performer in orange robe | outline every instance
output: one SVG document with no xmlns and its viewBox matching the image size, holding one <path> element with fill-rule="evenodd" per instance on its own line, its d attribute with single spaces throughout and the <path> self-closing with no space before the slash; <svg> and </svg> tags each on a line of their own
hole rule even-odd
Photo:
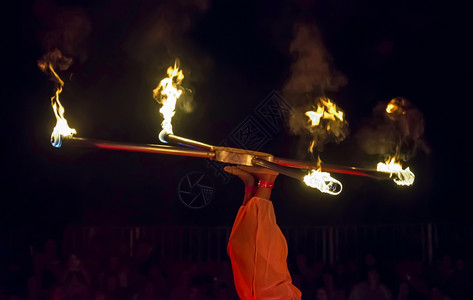
<svg viewBox="0 0 473 300">
<path fill-rule="evenodd" d="M 238 211 L 229 240 L 227 250 L 230 257 L 233 271 L 235 287 L 240 298 L 244 300 L 252 299 L 261 300 L 292 300 L 301 299 L 301 291 L 294 286 L 287 265 L 287 256 L 288 252 L 286 240 L 276 222 L 274 210 L 270 197 L 272 188 L 278 173 L 264 168 L 237 166 L 227 166 L 224 170 L 239 177 L 245 185 L 245 194 L 243 204 Z"/>
</svg>

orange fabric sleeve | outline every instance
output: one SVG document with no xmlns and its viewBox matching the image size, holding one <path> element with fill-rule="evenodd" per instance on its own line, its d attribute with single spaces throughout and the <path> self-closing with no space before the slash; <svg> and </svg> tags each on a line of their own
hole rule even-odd
<svg viewBox="0 0 473 300">
<path fill-rule="evenodd" d="M 229 240 L 227 248 L 231 261 L 236 289 L 240 298 L 244 300 L 254 299 L 259 300 L 296 300 L 301 299 L 301 292 L 293 284 L 287 265 L 287 256 L 288 252 L 286 240 L 277 223 L 272 202 L 262 198 L 252 197 L 245 206 L 241 206 L 236 217 Z"/>
</svg>

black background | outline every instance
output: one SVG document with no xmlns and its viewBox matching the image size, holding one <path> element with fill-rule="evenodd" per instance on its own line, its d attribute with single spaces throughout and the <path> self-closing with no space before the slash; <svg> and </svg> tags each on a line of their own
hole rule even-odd
<svg viewBox="0 0 473 300">
<path fill-rule="evenodd" d="M 424 115 L 426 125 L 425 138 L 431 149 L 429 154 L 419 153 L 408 164 L 417 176 L 413 187 L 398 187 L 393 182 L 343 175 L 337 176 L 344 185 L 342 194 L 335 197 L 321 194 L 288 177 L 279 176 L 273 195 L 278 222 L 282 225 L 388 223 L 431 221 L 470 222 L 471 195 L 470 188 L 471 154 L 469 150 L 471 109 L 471 49 L 468 45 L 471 21 L 466 9 L 452 4 L 438 5 L 416 1 L 248 1 L 214 1 L 203 11 L 182 12 L 190 16 L 188 28 L 177 25 L 166 43 L 155 42 L 152 47 L 142 42 L 158 15 L 160 1 L 138 1 L 63 1 L 54 3 L 60 10 L 51 10 L 49 1 L 21 1 L 3 12 L 10 14 L 4 21 L 2 111 L 3 130 L 1 222 L 7 227 L 33 227 L 40 231 L 77 224 L 142 224 L 231 225 L 241 200 L 243 189 L 236 177 L 226 184 L 214 176 L 206 161 L 199 159 L 65 147 L 57 149 L 50 146 L 49 136 L 55 122 L 49 100 L 54 91 L 54 84 L 36 65 L 44 53 L 43 33 L 53 29 L 38 16 L 46 11 L 53 17 L 62 9 L 81 9 L 90 22 L 90 31 L 77 51 L 70 69 L 60 73 L 66 84 L 61 98 L 70 125 L 78 130 L 78 136 L 126 142 L 156 143 L 161 119 L 151 93 L 175 57 L 179 57 L 186 76 L 183 85 L 193 90 L 194 110 L 190 113 L 177 113 L 173 123 L 176 134 L 217 145 L 271 92 L 280 90 L 289 76 L 291 58 L 288 51 L 294 22 L 301 19 L 310 19 L 318 26 L 334 65 L 347 79 L 347 84 L 331 96 L 345 112 L 353 133 L 377 103 L 399 96 L 409 99 Z M 205 172 L 215 180 L 216 194 L 210 206 L 196 210 L 187 209 L 177 198 L 177 186 L 182 177 L 193 171 Z M 377 161 L 359 152 L 350 137 L 339 145 L 329 145 L 323 154 L 323 160 L 337 164 L 374 165 Z M 284 157 L 304 158 L 298 139 L 283 128 L 262 150 Z M 184 21 L 174 9 L 169 15 L 179 24 Z"/>
</svg>

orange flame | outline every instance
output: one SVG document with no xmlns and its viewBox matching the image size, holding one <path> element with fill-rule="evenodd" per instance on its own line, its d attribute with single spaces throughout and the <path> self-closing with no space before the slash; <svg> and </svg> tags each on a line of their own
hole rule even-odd
<svg viewBox="0 0 473 300">
<path fill-rule="evenodd" d="M 330 131 L 332 133 L 337 137 L 342 135 L 340 130 L 335 130 L 333 129 L 335 122 L 344 122 L 344 112 L 337 107 L 337 105 L 328 98 L 321 97 L 317 103 L 317 108 L 314 107 L 315 110 L 305 112 L 305 114 L 309 119 L 309 124 L 311 129 L 317 127 L 328 132 Z M 313 154 L 313 150 L 316 145 L 316 140 L 314 139 L 311 143 L 309 147 L 309 151 Z M 322 122 L 323 120 L 327 120 L 326 122 Z"/>
<path fill-rule="evenodd" d="M 319 170 L 312 169 L 303 179 L 306 185 L 310 186 L 310 187 L 319 189 L 321 192 L 326 193 L 333 195 L 338 195 L 342 190 L 342 186 L 341 182 L 334 178 L 327 172 L 323 172 Z"/>
<path fill-rule="evenodd" d="M 408 186 L 412 185 L 415 179 L 415 174 L 408 168 L 403 169 L 399 161 L 399 157 L 398 152 L 396 155 L 388 157 L 388 159 L 384 162 L 379 162 L 377 165 L 377 170 L 383 172 L 389 173 L 392 178 L 394 174 L 394 178 L 393 180 L 396 184 L 401 185 Z M 385 110 L 389 118 L 394 118 L 400 114 L 404 114 L 406 113 L 404 108 L 405 104 L 405 100 L 401 98 L 393 98 L 387 105 Z"/>
<path fill-rule="evenodd" d="M 159 139 L 163 142 L 166 142 L 163 137 L 166 134 L 173 134 L 172 123 L 172 118 L 175 113 L 175 108 L 178 98 L 182 95 L 183 91 L 180 86 L 181 83 L 184 78 L 183 72 L 179 69 L 178 65 L 178 61 L 176 59 L 174 66 L 170 66 L 167 70 L 168 77 L 161 80 L 159 84 L 153 91 L 153 96 L 159 104 L 163 104 L 159 111 L 163 115 L 162 130 L 159 135 Z"/>
<path fill-rule="evenodd" d="M 321 171 L 321 160 L 318 156 L 317 168 L 310 170 L 308 174 L 304 176 L 303 180 L 305 184 L 310 187 L 319 189 L 319 191 L 333 195 L 337 195 L 341 192 L 343 187 L 341 182 L 332 177 L 331 177 L 330 173 Z"/>
<path fill-rule="evenodd" d="M 383 172 L 390 173 L 390 177 L 395 176 L 393 180 L 398 185 L 408 186 L 412 185 L 415 179 L 415 175 L 409 168 L 403 169 L 402 166 L 395 156 L 388 158 L 384 163 L 380 161 L 377 165 L 377 171 Z"/>
<path fill-rule="evenodd" d="M 404 108 L 404 107 L 406 104 L 404 99 L 402 98 L 394 98 L 390 100 L 390 101 L 387 105 L 385 110 L 387 114 L 392 114 L 396 113 L 405 114 L 406 112 Z"/>
<path fill-rule="evenodd" d="M 311 128 L 317 127 L 328 132 L 332 130 L 331 122 L 344 122 L 344 115 L 343 111 L 337 108 L 336 104 L 329 99 L 321 97 L 317 103 L 315 110 L 305 112 L 305 114 L 309 119 L 309 124 Z M 320 163 L 321 163 L 320 157 L 318 157 L 318 168 L 310 170 L 308 174 L 302 179 L 308 186 L 319 189 L 322 192 L 334 195 L 338 195 L 342 191 L 342 186 L 341 182 L 331 177 L 330 173 L 324 172 L 321 171 Z M 316 140 L 313 139 L 309 147 L 309 151 L 313 154 L 313 150 L 316 145 Z M 326 122 L 322 122 L 322 120 L 329 120 Z M 336 135 L 339 133 L 333 133 Z"/>
<path fill-rule="evenodd" d="M 49 70 L 53 75 L 59 84 L 55 92 L 55 94 L 51 99 L 51 104 L 55 116 L 57 121 L 56 125 L 53 130 L 51 134 L 51 142 L 54 147 L 61 147 L 62 143 L 62 139 L 65 137 L 71 137 L 78 132 L 74 129 L 69 127 L 68 123 L 64 116 L 65 112 L 65 108 L 61 103 L 59 97 L 63 89 L 64 83 L 62 79 L 58 75 L 51 64 L 43 61 L 39 61 L 38 64 L 39 68 L 43 71 Z"/>
<path fill-rule="evenodd" d="M 344 121 L 344 115 L 343 111 L 337 108 L 336 104 L 331 101 L 330 99 L 326 98 L 320 98 L 320 100 L 317 104 L 317 108 L 316 111 L 308 111 L 304 114 L 309 117 L 309 121 L 311 122 L 311 127 L 319 126 L 321 119 L 327 119 L 335 121 L 335 120 Z M 326 130 L 330 130 L 329 126 Z"/>
</svg>

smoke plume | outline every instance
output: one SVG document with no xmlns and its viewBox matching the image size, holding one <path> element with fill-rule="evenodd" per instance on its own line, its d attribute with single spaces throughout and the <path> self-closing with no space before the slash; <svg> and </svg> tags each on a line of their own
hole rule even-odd
<svg viewBox="0 0 473 300">
<path fill-rule="evenodd" d="M 49 59 L 54 68 L 58 68 L 64 70 L 72 64 L 64 64 L 63 58 L 66 57 L 77 59 L 83 62 L 87 57 L 87 44 L 86 42 L 91 30 L 91 23 L 85 10 L 79 7 L 61 7 L 51 1 L 45 0 L 35 1 L 33 7 L 33 11 L 43 27 L 38 30 L 37 35 L 42 45 L 44 55 L 43 59 Z"/>
<path fill-rule="evenodd" d="M 293 59 L 290 71 L 290 76 L 283 89 L 283 94 L 298 107 L 307 103 L 307 99 L 313 100 L 312 96 L 319 96 L 328 91 L 334 91 L 346 84 L 346 79 L 342 74 L 335 70 L 332 64 L 332 59 L 327 50 L 323 42 L 321 34 L 318 28 L 315 24 L 298 23 L 294 25 L 293 35 L 293 39 L 290 44 L 289 51 Z"/>
<path fill-rule="evenodd" d="M 289 128 L 293 134 L 308 137 L 315 148 L 322 151 L 326 143 L 331 142 L 341 142 L 349 134 L 348 124 L 345 119 L 343 122 L 333 122 L 330 120 L 324 120 L 323 126 L 309 127 L 305 113 L 307 111 L 316 108 L 326 92 L 334 92 L 346 84 L 346 77 L 334 68 L 332 58 L 324 44 L 320 30 L 314 23 L 296 23 L 293 29 L 293 38 L 289 47 L 289 52 L 293 60 L 290 69 L 290 75 L 282 90 L 283 95 L 292 105 L 294 110 L 289 119 Z"/>
<path fill-rule="evenodd" d="M 405 98 L 398 97 L 391 100 L 378 103 L 373 110 L 372 116 L 364 122 L 356 134 L 356 139 L 362 150 L 368 154 L 386 157 L 391 157 L 396 156 L 403 161 L 407 161 L 413 157 L 418 151 L 422 151 L 426 153 L 431 152 L 424 138 L 424 128 L 425 124 L 423 115 L 421 111 Z"/>
<path fill-rule="evenodd" d="M 194 26 L 195 22 L 209 10 L 210 6 L 210 0 L 165 0 L 163 1 L 151 1 L 148 5 L 143 5 L 143 11 L 139 9 L 140 19 L 130 25 L 129 35 L 125 39 L 124 49 L 128 52 L 130 56 L 138 60 L 148 60 L 163 48 L 171 58 L 182 56 L 183 46 L 190 46 L 188 41 L 183 41 L 183 36 Z M 148 6 L 151 2 L 152 6 Z M 187 45 L 180 45 L 182 43 Z"/>
</svg>

